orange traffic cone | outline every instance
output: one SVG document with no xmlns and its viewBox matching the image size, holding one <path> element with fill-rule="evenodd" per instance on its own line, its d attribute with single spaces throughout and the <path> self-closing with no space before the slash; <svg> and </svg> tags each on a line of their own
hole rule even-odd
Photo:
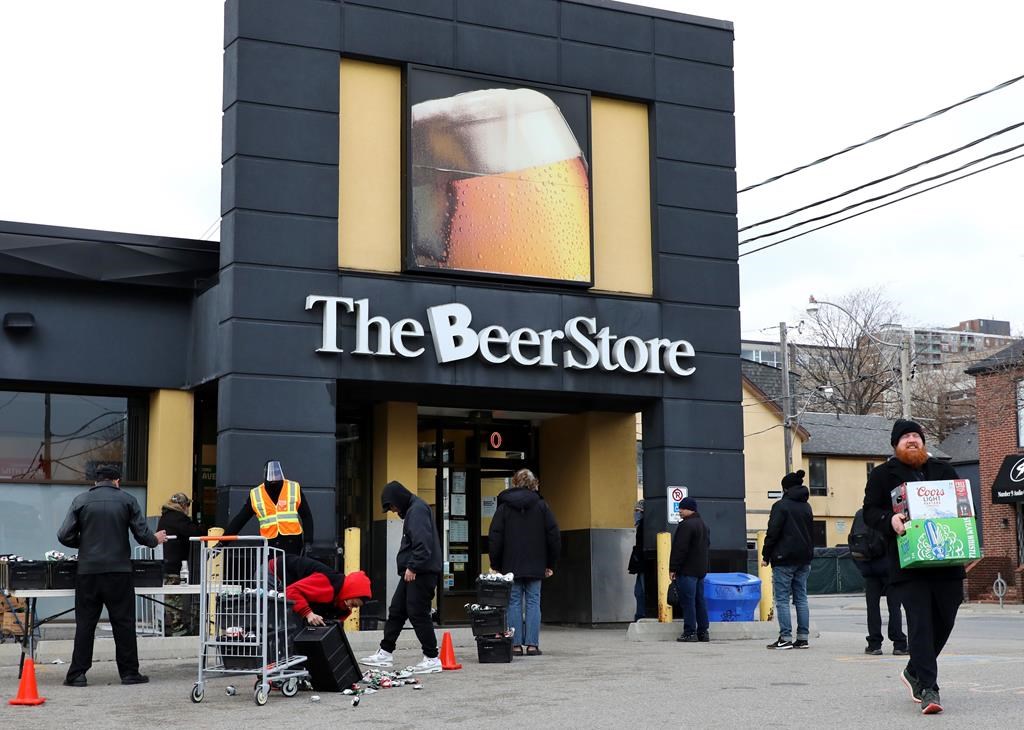
<svg viewBox="0 0 1024 730">
<path fill-rule="evenodd" d="M 33 658 L 26 657 L 24 663 L 22 676 L 17 695 L 14 699 L 9 700 L 9 705 L 42 705 L 46 700 L 39 697 L 37 688 Z"/>
<path fill-rule="evenodd" d="M 443 636 L 440 656 L 443 670 L 457 670 L 462 668 L 461 664 L 457 663 L 453 647 L 452 638 L 450 632 L 446 631 Z"/>
</svg>

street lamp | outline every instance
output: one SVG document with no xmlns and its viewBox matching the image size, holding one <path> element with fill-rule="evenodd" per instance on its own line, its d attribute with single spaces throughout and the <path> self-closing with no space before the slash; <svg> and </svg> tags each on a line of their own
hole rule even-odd
<svg viewBox="0 0 1024 730">
<path fill-rule="evenodd" d="M 909 420 L 911 416 L 909 377 L 909 351 L 904 343 L 893 343 L 882 340 L 872 334 L 851 312 L 841 305 L 832 302 L 816 300 L 811 294 L 806 310 L 808 314 L 817 317 L 820 307 L 824 305 L 835 307 L 847 315 L 859 328 L 862 334 L 879 345 L 894 347 L 899 350 L 900 364 L 900 389 L 902 408 L 902 418 Z"/>
</svg>

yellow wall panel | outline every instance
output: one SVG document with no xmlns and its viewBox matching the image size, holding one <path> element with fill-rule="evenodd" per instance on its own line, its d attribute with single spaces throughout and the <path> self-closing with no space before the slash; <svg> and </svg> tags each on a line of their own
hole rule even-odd
<svg viewBox="0 0 1024 730">
<path fill-rule="evenodd" d="M 417 407 L 415 403 L 401 402 L 378 403 L 374 408 L 373 445 L 373 520 L 384 519 L 384 514 L 381 508 L 380 497 L 384 486 L 390 481 L 400 481 L 412 494 L 417 492 L 419 482 L 417 464 Z M 397 518 L 393 513 L 389 513 L 389 518 Z"/>
<path fill-rule="evenodd" d="M 175 390 L 159 390 L 150 395 L 147 489 L 147 515 L 159 516 L 163 505 L 177 492 L 182 492 L 192 497 L 193 465 L 194 398 L 191 392 Z"/>
</svg>

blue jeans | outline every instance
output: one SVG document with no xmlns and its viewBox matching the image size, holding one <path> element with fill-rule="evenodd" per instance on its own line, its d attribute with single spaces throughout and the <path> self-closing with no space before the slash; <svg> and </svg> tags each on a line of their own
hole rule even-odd
<svg viewBox="0 0 1024 730">
<path fill-rule="evenodd" d="M 810 571 L 810 564 L 798 566 L 773 566 L 772 577 L 776 615 L 779 625 L 780 637 L 787 640 L 792 640 L 792 625 L 789 605 L 791 600 L 795 606 L 797 618 L 797 640 L 806 640 L 809 636 L 809 613 L 807 589 L 807 582 Z"/>
<path fill-rule="evenodd" d="M 684 624 L 684 635 L 707 632 L 709 628 L 709 622 L 704 594 L 704 582 L 702 578 L 679 575 L 676 580 L 680 598 Z"/>
<path fill-rule="evenodd" d="M 634 617 L 634 621 L 641 619 L 645 617 L 645 610 L 646 598 L 644 573 L 635 574 L 634 595 L 636 602 L 636 608 Z"/>
<path fill-rule="evenodd" d="M 512 585 L 508 609 L 508 623 L 510 628 L 514 629 L 513 645 L 539 646 L 541 579 L 515 579 Z M 524 608 L 525 610 L 525 631 L 524 628 Z"/>
</svg>

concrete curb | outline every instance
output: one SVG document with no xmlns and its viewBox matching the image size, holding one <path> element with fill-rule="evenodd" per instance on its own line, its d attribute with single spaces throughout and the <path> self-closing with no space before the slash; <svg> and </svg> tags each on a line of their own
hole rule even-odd
<svg viewBox="0 0 1024 730">
<path fill-rule="evenodd" d="M 773 622 L 711 622 L 709 633 L 712 641 L 750 640 L 770 640 L 778 637 L 778 623 Z M 642 619 L 629 625 L 625 637 L 627 641 L 641 642 L 664 641 L 673 641 L 682 634 L 683 623 L 680 619 L 669 623 L 661 623 L 654 619 Z M 811 625 L 811 638 L 817 638 L 821 634 Z"/>
</svg>

